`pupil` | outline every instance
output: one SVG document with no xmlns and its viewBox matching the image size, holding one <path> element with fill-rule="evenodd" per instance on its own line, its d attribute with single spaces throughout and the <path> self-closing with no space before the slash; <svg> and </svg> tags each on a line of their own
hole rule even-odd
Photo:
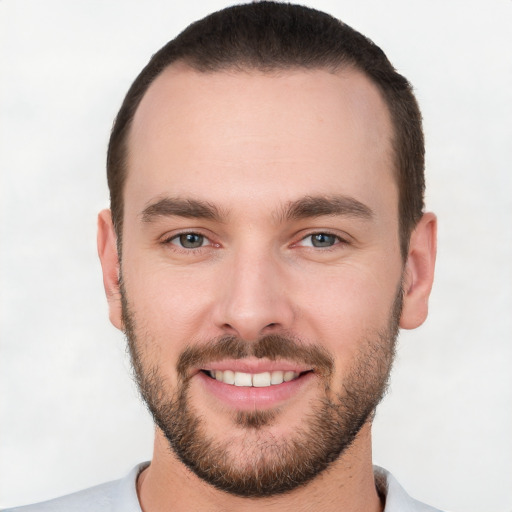
<svg viewBox="0 0 512 512">
<path fill-rule="evenodd" d="M 320 233 L 312 236 L 312 242 L 313 246 L 318 247 L 328 247 L 333 245 L 335 241 L 335 237 L 332 235 L 327 234 L 323 233 Z"/>
<path fill-rule="evenodd" d="M 191 233 L 180 235 L 180 242 L 183 247 L 188 248 L 197 248 L 202 246 L 204 239 L 202 235 Z"/>
</svg>

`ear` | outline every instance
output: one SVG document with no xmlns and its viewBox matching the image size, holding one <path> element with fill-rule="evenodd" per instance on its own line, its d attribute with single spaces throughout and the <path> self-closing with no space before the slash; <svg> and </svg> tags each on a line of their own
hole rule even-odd
<svg viewBox="0 0 512 512">
<path fill-rule="evenodd" d="M 400 327 L 406 329 L 413 329 L 420 326 L 426 319 L 428 312 L 428 301 L 433 282 L 437 245 L 437 219 L 433 213 L 425 213 L 418 223 L 411 236 L 404 278 L 404 299 L 402 312 L 400 320 Z"/>
<path fill-rule="evenodd" d="M 112 324 L 119 329 L 123 331 L 121 299 L 119 278 L 120 276 L 120 267 L 117 249 L 117 239 L 113 224 L 110 210 L 106 209 L 100 212 L 98 216 L 98 226 L 97 241 L 98 253 L 102 268 L 104 287 L 109 307 L 109 317 Z"/>
</svg>

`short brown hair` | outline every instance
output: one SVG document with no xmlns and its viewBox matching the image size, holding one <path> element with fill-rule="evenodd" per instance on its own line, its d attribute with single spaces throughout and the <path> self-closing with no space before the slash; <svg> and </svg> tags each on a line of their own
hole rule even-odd
<svg viewBox="0 0 512 512">
<path fill-rule="evenodd" d="M 172 63 L 180 61 L 201 72 L 211 72 L 229 69 L 254 69 L 264 71 L 296 68 L 337 70 L 351 67 L 361 70 L 378 87 L 388 106 L 394 128 L 393 147 L 399 193 L 399 226 L 402 257 L 406 257 L 411 231 L 422 216 L 424 205 L 424 141 L 420 111 L 409 82 L 395 70 L 381 49 L 367 38 L 342 22 L 323 12 L 297 5 L 263 1 L 230 7 L 214 13 L 192 24 L 156 53 L 134 81 L 123 102 L 112 129 L 107 158 L 107 174 L 113 220 L 120 250 L 123 219 L 123 192 L 127 171 L 127 139 L 133 119 L 142 98 L 153 81 Z"/>
</svg>

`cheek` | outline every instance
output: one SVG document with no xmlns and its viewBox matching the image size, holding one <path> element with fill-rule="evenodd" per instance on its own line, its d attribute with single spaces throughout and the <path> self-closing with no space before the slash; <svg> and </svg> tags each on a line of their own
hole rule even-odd
<svg viewBox="0 0 512 512">
<path fill-rule="evenodd" d="M 131 280 L 126 291 L 135 322 L 135 331 L 136 343 L 143 357 L 142 363 L 148 373 L 150 368 L 157 368 L 159 374 L 169 391 L 177 389 L 178 383 L 176 366 L 178 359 L 188 345 L 196 343 L 198 339 L 204 339 L 200 334 L 200 329 L 202 313 L 202 307 L 191 287 L 187 287 L 183 290 L 179 291 L 179 283 L 161 278 L 154 274 L 150 275 L 145 279 L 140 273 L 136 278 Z"/>
<path fill-rule="evenodd" d="M 212 283 L 204 273 L 194 271 L 189 268 L 173 269 L 172 273 L 167 266 L 157 264 L 144 266 L 136 263 L 130 267 L 137 270 L 130 273 L 128 264 L 125 281 L 125 286 L 132 308 L 135 312 L 139 323 L 138 330 L 145 332 L 158 342 L 169 340 L 163 345 L 172 345 L 178 350 L 182 349 L 181 345 L 192 342 L 204 335 L 201 331 L 211 298 Z"/>
<path fill-rule="evenodd" d="M 308 337 L 323 344 L 335 354 L 351 353 L 358 348 L 359 343 L 363 340 L 388 329 L 393 306 L 400 281 L 400 270 L 382 275 L 377 271 L 368 267 L 348 265 L 330 272 L 321 279 L 313 279 L 303 283 L 299 294 L 304 298 L 300 306 L 299 316 L 302 320 L 304 329 L 308 330 Z"/>
</svg>

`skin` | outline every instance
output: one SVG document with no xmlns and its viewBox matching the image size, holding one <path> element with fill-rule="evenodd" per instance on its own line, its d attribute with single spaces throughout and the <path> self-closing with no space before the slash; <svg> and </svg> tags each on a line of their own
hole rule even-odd
<svg viewBox="0 0 512 512">
<path fill-rule="evenodd" d="M 436 220 L 434 214 L 425 214 L 412 234 L 407 261 L 403 263 L 399 247 L 397 184 L 394 177 L 391 144 L 392 130 L 388 110 L 376 87 L 358 71 L 288 70 L 277 73 L 243 72 L 200 73 L 176 63 L 154 81 L 138 108 L 129 138 L 129 171 L 124 193 L 125 203 L 122 266 L 116 250 L 116 238 L 108 209 L 99 214 L 98 245 L 112 324 L 123 330 L 118 282 L 121 265 L 125 287 L 149 363 L 158 364 L 170 391 L 177 385 L 176 361 L 186 345 L 232 334 L 250 341 L 271 333 L 289 333 L 321 345 L 335 358 L 334 381 L 339 388 L 357 356 L 363 338 L 386 327 L 397 289 L 403 278 L 404 300 L 400 326 L 411 330 L 426 319 L 428 297 L 432 286 L 436 246 Z M 305 486 L 286 494 L 264 499 L 266 509 L 377 511 L 383 508 L 376 492 L 371 463 L 371 424 L 366 423 L 349 449 L 327 470 Z M 169 450 L 168 442 L 157 427 L 152 465 L 138 479 L 139 498 L 144 511 L 179 510 L 248 510 L 261 510 L 262 500 L 242 498 L 222 493 L 196 477 Z M 235 458 L 242 436 L 232 420 L 233 408 L 206 391 L 199 379 L 191 380 L 190 399 L 195 409 L 208 416 L 208 433 L 220 441 L 231 441 Z M 304 413 L 321 391 L 314 377 L 294 395 L 279 403 L 279 413 L 270 433 L 278 438 L 292 434 L 301 424 Z M 310 196 L 356 200 L 372 213 L 366 216 L 343 213 L 292 218 L 282 214 L 291 204 Z M 144 210 L 164 198 L 200 200 L 216 207 L 219 219 L 165 215 L 143 216 Z M 184 249 L 174 237 L 184 232 L 202 234 L 206 240 L 200 249 Z M 332 247 L 313 248 L 311 234 L 326 233 L 334 235 Z M 234 459 L 241 465 L 249 461 Z"/>
</svg>

